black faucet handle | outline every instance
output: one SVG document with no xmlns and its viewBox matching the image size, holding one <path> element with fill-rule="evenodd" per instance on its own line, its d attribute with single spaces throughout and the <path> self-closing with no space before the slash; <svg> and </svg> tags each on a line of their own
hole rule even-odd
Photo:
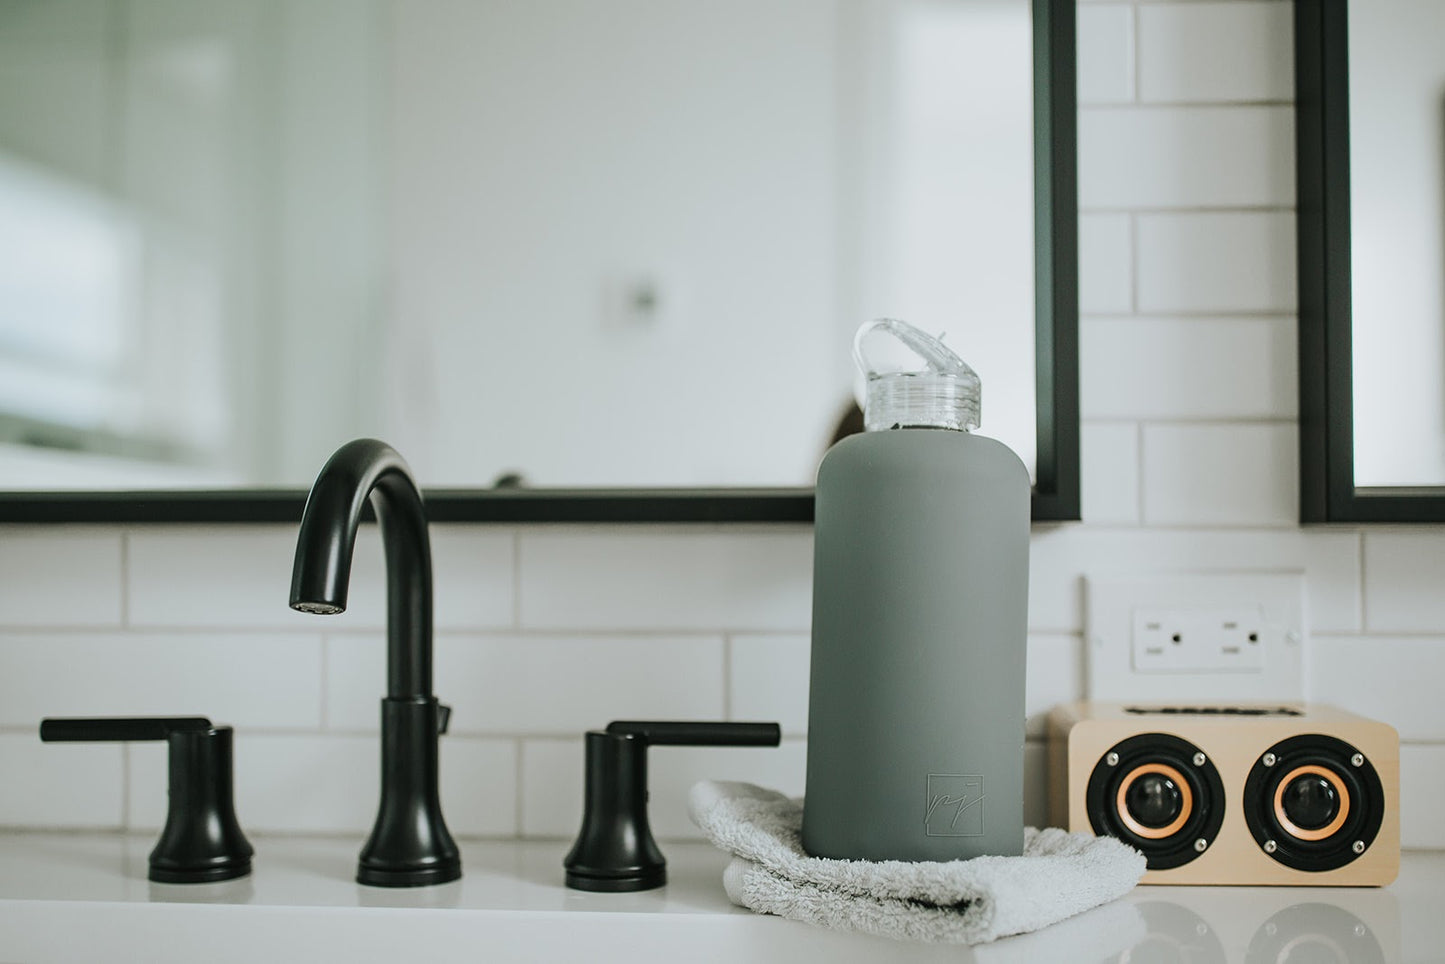
<svg viewBox="0 0 1445 964">
<path fill-rule="evenodd" d="M 65 742 L 156 741 L 167 740 L 172 733 L 206 731 L 213 729 L 212 721 L 205 717 L 111 717 L 107 718 L 45 718 L 40 723 L 40 739 L 46 742 Z"/>
<path fill-rule="evenodd" d="M 648 745 L 697 746 L 778 746 L 782 738 L 779 724 L 771 722 L 638 721 L 614 721 L 605 728 L 608 734 L 631 734 L 642 738 Z"/>
<path fill-rule="evenodd" d="M 149 857 L 149 880 L 167 883 L 202 883 L 242 877 L 251 872 L 252 848 L 236 820 L 233 798 L 233 729 L 228 726 L 214 726 L 206 717 L 116 717 L 112 718 L 45 718 L 40 725 L 40 740 L 47 742 L 168 741 L 168 816 L 159 840 Z"/>
<path fill-rule="evenodd" d="M 585 733 L 585 780 L 583 821 L 579 836 L 564 860 L 566 887 L 581 890 L 611 892 L 643 891 L 666 884 L 666 862 L 652 835 L 648 818 L 647 749 L 649 745 L 692 746 L 778 746 L 782 738 L 778 723 L 697 722 L 683 721 L 615 721 L 604 730 Z"/>
</svg>

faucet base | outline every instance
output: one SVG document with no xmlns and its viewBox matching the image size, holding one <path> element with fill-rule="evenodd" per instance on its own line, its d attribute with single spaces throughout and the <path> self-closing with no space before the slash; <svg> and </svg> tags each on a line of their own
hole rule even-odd
<svg viewBox="0 0 1445 964">
<path fill-rule="evenodd" d="M 431 867 L 417 868 L 390 868 L 364 865 L 359 865 L 356 880 L 358 884 L 395 888 L 428 886 L 446 883 L 460 878 L 462 873 L 460 859 L 452 859 Z"/>
</svg>

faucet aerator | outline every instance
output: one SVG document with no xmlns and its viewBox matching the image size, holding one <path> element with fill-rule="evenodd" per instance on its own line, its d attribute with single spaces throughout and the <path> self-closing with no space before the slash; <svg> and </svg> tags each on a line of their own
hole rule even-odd
<svg viewBox="0 0 1445 964">
<path fill-rule="evenodd" d="M 323 615 L 332 615 L 344 612 L 343 607 L 327 603 L 317 602 L 296 602 L 291 605 L 294 610 L 305 613 Z"/>
</svg>

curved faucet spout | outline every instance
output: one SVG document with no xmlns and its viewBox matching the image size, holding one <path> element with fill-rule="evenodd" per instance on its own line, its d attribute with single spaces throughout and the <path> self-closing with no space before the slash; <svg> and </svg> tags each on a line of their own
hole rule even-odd
<svg viewBox="0 0 1445 964">
<path fill-rule="evenodd" d="M 334 614 L 345 610 L 356 531 L 368 500 L 379 522 L 386 562 L 388 603 L 388 687 L 381 706 L 381 799 L 374 828 L 360 855 L 357 881 L 377 886 L 418 886 L 452 881 L 461 875 L 459 852 L 442 817 L 438 789 L 438 737 L 445 727 L 446 713 L 432 694 L 432 579 L 430 545 L 421 495 L 406 463 L 394 449 L 378 440 L 360 439 L 343 445 L 323 467 L 306 502 L 298 538 L 290 597 L 290 607 L 307 613 Z"/>
<path fill-rule="evenodd" d="M 388 695 L 394 697 L 427 697 L 432 695 L 432 577 L 429 538 L 421 496 L 407 464 L 392 447 L 374 439 L 359 439 L 342 446 L 328 461 L 314 483 L 304 509 L 295 558 L 290 597 L 290 607 L 304 612 L 330 614 L 345 611 L 356 531 L 368 499 L 377 516 L 386 558 L 388 609 Z"/>
</svg>

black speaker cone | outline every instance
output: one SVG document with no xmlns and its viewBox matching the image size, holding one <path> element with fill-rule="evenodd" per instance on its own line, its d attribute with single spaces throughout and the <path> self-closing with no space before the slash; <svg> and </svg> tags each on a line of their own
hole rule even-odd
<svg viewBox="0 0 1445 964">
<path fill-rule="evenodd" d="M 1182 813 L 1183 796 L 1177 783 L 1167 775 L 1152 772 L 1143 775 L 1130 783 L 1125 792 L 1126 811 L 1140 824 L 1151 829 L 1165 828 L 1176 820 Z"/>
<path fill-rule="evenodd" d="M 1243 796 L 1245 820 L 1257 844 L 1276 861 L 1294 869 L 1314 872 L 1332 870 L 1350 863 L 1371 846 L 1382 825 L 1385 801 L 1382 784 L 1370 761 L 1352 745 L 1323 734 L 1305 734 L 1279 742 L 1259 756 L 1246 779 Z"/>
<path fill-rule="evenodd" d="M 1324 777 L 1312 773 L 1295 777 L 1287 783 L 1282 784 L 1281 807 L 1287 819 L 1296 826 L 1307 831 L 1316 831 L 1326 828 L 1340 812 L 1340 800 L 1335 783 Z"/>
<path fill-rule="evenodd" d="M 1223 819 L 1225 797 L 1222 782 L 1212 762 L 1194 744 L 1168 733 L 1149 733 L 1133 736 L 1111 747 L 1094 765 L 1086 791 L 1086 810 L 1095 833 L 1117 837 L 1144 853 L 1150 870 L 1168 869 L 1187 863 L 1206 851 L 1216 838 Z"/>
</svg>

